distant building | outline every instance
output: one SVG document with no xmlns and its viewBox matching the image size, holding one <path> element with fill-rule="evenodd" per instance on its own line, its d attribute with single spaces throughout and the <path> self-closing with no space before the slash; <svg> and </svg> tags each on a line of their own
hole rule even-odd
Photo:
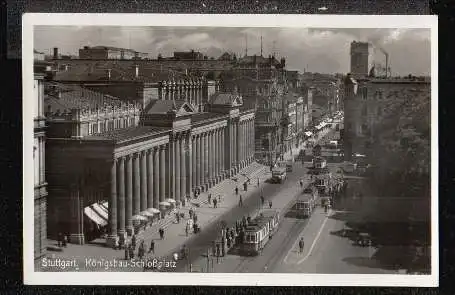
<svg viewBox="0 0 455 295">
<path fill-rule="evenodd" d="M 202 53 L 191 50 L 192 51 L 178 52 L 174 52 L 174 59 L 179 60 L 204 60 L 204 56 Z"/>
<path fill-rule="evenodd" d="M 287 70 L 286 73 L 287 77 L 287 81 L 290 88 L 299 88 L 301 85 L 300 73 L 296 70 L 292 71 L 291 70 Z"/>
<path fill-rule="evenodd" d="M 99 60 L 108 59 L 123 60 L 142 59 L 146 59 L 149 57 L 147 53 L 143 53 L 130 49 L 121 48 L 106 46 L 95 46 L 93 47 L 85 46 L 81 49 L 79 49 L 79 59 L 90 59 Z"/>
<path fill-rule="evenodd" d="M 350 54 L 351 56 L 351 68 L 350 72 L 353 78 L 358 79 L 356 78 L 361 78 L 369 76 L 370 72 L 374 65 L 374 49 L 372 44 L 367 42 L 359 42 L 353 41 L 351 44 Z"/>
<path fill-rule="evenodd" d="M 40 52 L 36 50 L 34 50 L 34 60 L 37 61 L 44 61 L 45 59 L 45 54 L 42 52 Z"/>
</svg>

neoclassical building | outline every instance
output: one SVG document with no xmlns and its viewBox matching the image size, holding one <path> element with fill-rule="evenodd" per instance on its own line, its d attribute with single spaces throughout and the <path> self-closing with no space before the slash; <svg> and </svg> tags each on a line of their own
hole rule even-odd
<svg viewBox="0 0 455 295">
<path fill-rule="evenodd" d="M 108 212 L 107 221 L 108 243 L 112 242 L 116 236 L 133 230 L 133 216 L 150 208 L 159 208 L 159 203 L 169 198 L 181 200 L 198 188 L 204 191 L 226 178 L 234 175 L 254 161 L 254 110 L 243 108 L 242 97 L 236 94 L 216 92 L 210 96 L 203 112 L 197 111 L 191 103 L 184 99 L 153 100 L 144 108 L 139 104 L 126 103 L 114 97 L 98 93 L 78 86 L 50 82 L 53 95 L 47 95 L 46 105 L 49 129 L 47 167 L 49 186 L 49 220 L 51 236 L 59 232 L 68 234 L 72 243 L 85 243 L 87 231 L 83 209 L 95 203 L 107 204 Z"/>
</svg>

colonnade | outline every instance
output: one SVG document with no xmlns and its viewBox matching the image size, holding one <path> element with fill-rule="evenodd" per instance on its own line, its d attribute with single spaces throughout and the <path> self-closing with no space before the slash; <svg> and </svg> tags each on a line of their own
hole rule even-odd
<svg viewBox="0 0 455 295">
<path fill-rule="evenodd" d="M 232 176 L 251 163 L 254 158 L 254 117 L 242 120 L 237 119 L 226 126 L 220 126 L 195 133 L 189 130 L 175 132 L 171 135 L 168 143 L 142 151 L 119 157 L 112 161 L 110 176 L 111 180 L 109 204 L 109 236 L 113 237 L 127 233 L 131 234 L 133 230 L 132 217 L 149 208 L 159 208 L 159 203 L 169 198 L 176 200 L 183 200 L 198 188 L 204 191 L 228 177 Z"/>
<path fill-rule="evenodd" d="M 162 94 L 162 100 L 184 100 L 194 105 L 202 105 L 204 97 L 204 91 L 205 85 L 203 81 L 196 80 L 194 81 L 183 81 L 167 82 L 163 82 L 161 90 Z"/>
<path fill-rule="evenodd" d="M 110 180 L 111 179 L 109 207 L 109 223 L 110 227 L 109 232 L 110 236 L 127 232 L 131 234 L 133 229 L 132 218 L 135 215 L 150 208 L 159 208 L 159 202 L 165 201 L 166 178 L 159 175 L 165 175 L 166 156 L 167 145 L 162 145 L 150 149 L 114 159 L 111 164 Z"/>
</svg>

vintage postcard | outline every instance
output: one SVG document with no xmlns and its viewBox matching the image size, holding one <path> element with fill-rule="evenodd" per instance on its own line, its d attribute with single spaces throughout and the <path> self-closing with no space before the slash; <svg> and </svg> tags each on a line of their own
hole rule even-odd
<svg viewBox="0 0 455 295">
<path fill-rule="evenodd" d="M 26 284 L 278 285 L 345 286 L 438 286 L 438 211 L 437 16 L 246 15 L 24 14 L 23 27 L 24 217 L 24 276 Z"/>
</svg>

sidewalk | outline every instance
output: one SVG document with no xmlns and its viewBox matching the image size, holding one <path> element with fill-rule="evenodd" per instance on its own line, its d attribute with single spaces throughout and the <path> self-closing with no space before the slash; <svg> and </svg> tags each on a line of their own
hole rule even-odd
<svg viewBox="0 0 455 295">
<path fill-rule="evenodd" d="M 257 182 L 258 178 L 262 184 L 269 176 L 268 167 L 254 162 L 251 165 L 243 169 L 234 178 L 238 180 L 226 179 L 202 194 L 195 200 L 193 199 L 191 203 L 195 202 L 200 206 L 189 205 L 176 209 L 169 215 L 159 221 L 138 235 L 138 246 L 142 239 L 145 244 L 146 252 L 148 252 L 151 241 L 155 239 L 155 253 L 145 256 L 162 257 L 169 255 L 172 250 L 182 245 L 195 234 L 191 232 L 186 236 L 185 229 L 187 220 L 189 219 L 189 210 L 192 209 L 199 216 L 197 221 L 202 230 L 204 230 L 204 226 L 215 221 L 220 216 L 238 204 L 238 196 L 235 195 L 234 187 L 238 186 L 239 192 L 245 201 L 257 188 Z M 120 269 L 117 267 L 106 267 L 104 263 L 107 261 L 118 260 L 124 260 L 125 255 L 124 250 L 115 250 L 104 246 L 104 239 L 99 239 L 89 244 L 81 245 L 70 244 L 60 252 L 54 252 L 48 251 L 47 258 L 61 258 L 66 260 L 73 259 L 77 260 L 78 268 L 58 269 L 54 267 L 42 267 L 42 259 L 35 261 L 35 269 L 45 271 L 143 271 L 142 267 L 136 266 L 123 267 Z M 208 204 L 208 193 L 212 193 L 212 199 L 220 195 L 222 196 L 222 201 L 218 203 L 218 208 L 213 208 L 212 204 Z M 177 211 L 185 214 L 185 218 L 180 220 L 180 224 L 176 222 L 175 213 Z M 159 239 L 158 229 L 162 227 L 165 231 L 165 235 L 163 240 Z M 243 183 L 250 177 L 250 183 L 248 186 L 248 191 L 243 191 Z M 50 245 L 55 245 L 56 241 L 50 241 Z"/>
</svg>

